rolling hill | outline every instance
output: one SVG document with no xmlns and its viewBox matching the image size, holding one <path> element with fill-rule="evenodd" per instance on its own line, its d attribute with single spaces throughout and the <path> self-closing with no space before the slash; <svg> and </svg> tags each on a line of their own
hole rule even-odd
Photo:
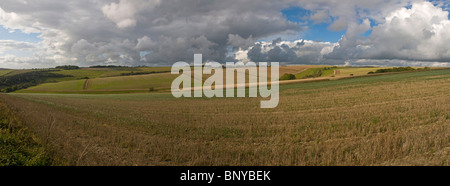
<svg viewBox="0 0 450 186">
<path fill-rule="evenodd" d="M 327 81 L 284 85 L 280 85 L 280 105 L 274 109 L 259 109 L 261 98 L 174 98 L 170 93 L 110 94 L 27 94 L 20 93 L 0 94 L 0 100 L 17 113 L 17 117 L 22 119 L 24 124 L 41 139 L 47 139 L 61 165 L 90 165 L 197 166 L 324 166 L 355 165 L 359 166 L 384 165 L 448 165 L 449 150 L 450 117 L 449 113 L 450 69 L 445 70 L 418 71 L 344 79 L 337 81 Z M 96 78 L 91 87 L 127 88 L 130 78 L 138 82 L 137 77 Z M 72 81 L 73 85 L 68 87 L 83 87 L 82 81 Z M 144 75 L 142 81 L 146 81 L 149 75 Z M 48 126 L 53 126 L 50 131 Z"/>
<path fill-rule="evenodd" d="M 135 67 L 131 68 L 85 68 L 74 70 L 62 70 L 51 72 L 59 75 L 63 75 L 64 77 L 47 78 L 45 83 L 25 89 L 16 91 L 20 93 L 94 93 L 98 94 L 113 93 L 140 93 L 152 91 L 153 92 L 166 92 L 170 91 L 172 81 L 179 76 L 170 74 L 171 67 Z M 365 67 L 345 67 L 319 66 L 310 65 L 306 66 L 298 65 L 300 66 L 284 66 L 280 67 L 279 75 L 282 76 L 285 74 L 294 74 L 297 80 L 282 81 L 282 84 L 308 82 L 312 80 L 334 80 L 351 77 L 365 76 L 370 72 L 383 68 Z M 212 76 L 203 74 L 203 81 Z"/>
</svg>

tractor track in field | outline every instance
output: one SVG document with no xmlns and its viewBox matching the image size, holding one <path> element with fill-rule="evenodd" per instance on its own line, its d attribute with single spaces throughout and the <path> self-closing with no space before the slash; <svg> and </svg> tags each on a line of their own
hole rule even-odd
<svg viewBox="0 0 450 186">
<path fill-rule="evenodd" d="M 87 90 L 90 86 L 90 79 L 86 79 L 86 81 L 85 81 L 83 86 L 83 90 Z"/>
</svg>

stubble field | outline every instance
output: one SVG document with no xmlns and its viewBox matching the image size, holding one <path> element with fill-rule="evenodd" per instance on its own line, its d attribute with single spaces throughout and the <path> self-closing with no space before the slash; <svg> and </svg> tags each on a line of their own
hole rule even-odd
<svg viewBox="0 0 450 186">
<path fill-rule="evenodd" d="M 281 85 L 280 102 L 276 109 L 259 109 L 261 98 L 188 98 L 174 99 L 170 93 L 120 94 L 89 95 L 83 94 L 18 94 L 0 95 L 0 101 L 4 102 L 23 120 L 24 124 L 40 138 L 49 142 L 54 158 L 53 164 L 58 165 L 252 165 L 416 165 L 450 165 L 450 70 L 430 71 L 346 79 L 342 80 L 286 85 Z"/>
</svg>

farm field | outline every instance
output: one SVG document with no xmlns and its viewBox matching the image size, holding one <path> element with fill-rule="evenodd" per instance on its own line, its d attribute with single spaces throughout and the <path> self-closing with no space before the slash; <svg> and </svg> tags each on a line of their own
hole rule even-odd
<svg viewBox="0 0 450 186">
<path fill-rule="evenodd" d="M 121 76 L 122 73 L 131 73 L 130 68 L 126 71 L 119 69 L 82 69 L 78 70 L 68 70 L 53 72 L 59 74 L 72 76 L 73 77 L 55 78 L 55 82 L 47 83 L 17 91 L 19 93 L 131 93 L 129 92 L 137 93 L 148 92 L 151 87 L 155 91 L 162 91 L 169 92 L 172 82 L 178 75 L 173 75 L 169 73 L 162 73 L 143 75 Z M 289 73 L 298 73 L 304 70 L 315 66 L 290 66 L 288 67 L 280 67 L 280 74 Z M 171 67 L 139 67 L 140 71 L 133 71 L 136 72 L 163 72 L 170 71 Z M 211 75 L 204 74 L 202 81 L 206 81 Z M 199 81 L 192 78 L 192 82 Z M 90 79 L 81 79 L 84 77 L 88 77 Z M 245 75 L 249 75 L 247 71 Z"/>
<path fill-rule="evenodd" d="M 156 90 L 170 90 L 171 84 L 173 80 L 178 76 L 176 75 L 172 75 L 169 73 L 163 73 L 159 74 L 142 75 L 132 76 L 123 76 L 103 78 L 85 79 L 79 80 L 65 81 L 57 83 L 49 83 L 43 84 L 23 90 L 20 90 L 16 92 L 29 93 L 37 92 L 44 93 L 92 93 L 125 92 L 123 93 L 132 92 L 148 92 L 150 88 L 154 88 Z"/>
<path fill-rule="evenodd" d="M 61 77 L 49 79 L 50 83 L 45 83 L 25 89 L 16 91 L 18 93 L 80 93 L 84 94 L 88 93 L 92 94 L 113 93 L 144 93 L 150 90 L 158 92 L 169 92 L 172 82 L 178 75 L 173 75 L 169 73 L 171 67 L 135 67 L 137 68 L 111 69 L 92 69 L 66 70 L 51 72 L 58 74 L 66 75 L 71 77 Z M 301 65 L 297 66 L 280 66 L 279 73 L 280 77 L 286 74 L 294 74 L 298 80 L 291 83 L 301 82 L 304 80 L 308 81 L 316 79 L 321 80 L 336 79 L 354 76 L 364 76 L 373 71 L 384 68 L 364 67 L 336 67 L 320 65 Z M 139 75 L 121 76 L 121 74 L 132 72 L 163 72 L 161 73 Z M 212 75 L 203 74 L 202 79 L 203 82 Z M 270 80 L 270 67 L 267 79 Z M 320 71 L 322 73 L 318 76 L 314 76 Z M 192 83 L 197 80 L 192 77 Z M 248 76 L 248 71 L 244 74 Z M 339 71 L 338 75 L 334 71 Z M 322 68 L 330 68 L 325 70 Z M 285 84 L 290 82 L 283 82 Z M 226 81 L 224 77 L 224 82 Z"/>
<path fill-rule="evenodd" d="M 32 70 L 1 70 L 0 72 L 1 76 L 10 76 L 24 73 L 34 71 Z"/>
<path fill-rule="evenodd" d="M 6 75 L 7 74 L 13 70 L 0 70 L 0 76 Z"/>
<path fill-rule="evenodd" d="M 78 80 L 86 77 L 91 79 L 96 78 L 101 78 L 119 76 L 124 73 L 151 72 L 170 72 L 171 68 L 169 67 L 129 67 L 125 68 L 83 68 L 75 70 L 63 70 L 54 72 L 54 73 L 63 75 L 72 76 L 70 77 L 53 79 L 49 79 L 58 82 L 66 81 L 71 80 Z"/>
<path fill-rule="evenodd" d="M 31 131 L 35 132 L 38 137 L 48 141 L 54 152 L 54 165 L 244 165 L 248 166 L 287 165 L 449 165 L 450 155 L 450 103 L 450 69 L 343 79 L 329 81 L 280 85 L 280 103 L 276 109 L 259 109 L 261 98 L 186 98 L 176 99 L 169 93 L 105 94 L 61 94 L 23 93 L 1 94 L 0 100 L 8 105 Z M 111 87 L 101 88 L 101 82 L 92 81 L 91 88 L 99 90 L 129 88 L 125 77 L 117 81 L 104 82 Z M 84 80 L 68 81 L 74 84 L 57 89 L 83 88 Z M 50 90 L 49 84 L 36 86 Z M 302 69 L 294 69 L 291 73 L 301 73 Z M 153 74 L 141 76 L 153 76 L 165 74 Z"/>
<path fill-rule="evenodd" d="M 340 77 L 345 76 L 349 76 L 350 74 L 354 74 L 355 76 L 366 75 L 369 73 L 367 72 L 375 71 L 380 69 L 384 69 L 386 68 L 378 67 L 374 67 L 372 68 L 344 68 L 336 69 L 340 72 L 335 76 Z"/>
</svg>

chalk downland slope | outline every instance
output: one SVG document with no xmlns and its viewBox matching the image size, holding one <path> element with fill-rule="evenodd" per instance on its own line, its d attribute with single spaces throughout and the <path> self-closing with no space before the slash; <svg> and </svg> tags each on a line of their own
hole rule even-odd
<svg viewBox="0 0 450 186">
<path fill-rule="evenodd" d="M 450 125 L 450 95 L 450 70 L 437 70 L 343 79 L 338 81 L 327 81 L 308 83 L 280 85 L 280 105 L 274 109 L 260 109 L 261 98 L 186 98 L 176 99 L 170 93 L 114 94 L 2 94 L 3 99 L 23 120 L 28 127 L 40 137 L 48 136 L 48 118 L 52 118 L 56 121 L 51 131 L 49 145 L 55 149 L 57 160 L 66 165 L 213 165 L 252 166 L 363 165 L 449 165 Z"/>
</svg>

